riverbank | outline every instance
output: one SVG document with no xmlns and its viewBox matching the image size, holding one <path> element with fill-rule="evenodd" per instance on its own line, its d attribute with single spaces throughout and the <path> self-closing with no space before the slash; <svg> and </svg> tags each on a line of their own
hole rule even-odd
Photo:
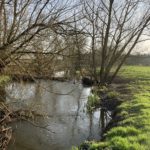
<svg viewBox="0 0 150 150">
<path fill-rule="evenodd" d="M 112 120 L 108 126 L 101 142 L 86 142 L 81 145 L 79 149 L 82 150 L 94 150 L 98 149 L 125 150 L 149 150 L 150 144 L 150 112 L 149 107 L 150 109 L 150 67 L 134 66 L 129 66 L 127 67 L 123 67 L 119 74 L 119 76 L 120 76 L 126 79 L 131 79 L 128 81 L 133 81 L 126 84 L 126 93 L 124 89 L 122 89 L 123 93 L 124 92 L 121 96 L 123 102 L 116 108 L 115 112 L 116 112 Z M 120 91 L 122 87 L 117 87 Z"/>
</svg>

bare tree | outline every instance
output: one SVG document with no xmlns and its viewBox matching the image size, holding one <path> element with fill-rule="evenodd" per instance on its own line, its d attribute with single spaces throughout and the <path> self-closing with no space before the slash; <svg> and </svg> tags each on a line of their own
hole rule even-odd
<svg viewBox="0 0 150 150">
<path fill-rule="evenodd" d="M 104 1 L 102 0 L 98 1 L 96 0 L 92 0 L 92 4 L 90 0 L 85 0 L 83 5 L 84 9 L 84 14 L 86 18 L 91 24 L 92 27 L 86 26 L 85 28 L 88 33 L 92 33 L 93 30 L 96 29 L 96 32 L 92 34 L 92 50 L 95 44 L 93 43 L 97 43 L 99 48 L 101 52 L 101 57 L 99 60 L 101 61 L 100 68 L 100 82 L 103 84 L 107 82 L 110 84 L 115 77 L 126 59 L 134 49 L 137 44 L 137 43 L 141 42 L 142 38 L 142 36 L 146 30 L 146 29 L 149 25 L 150 21 L 150 6 L 148 1 L 140 0 L 124 0 L 120 1 L 116 0 L 108 0 Z M 114 70 L 112 74 L 112 69 Z M 91 13 L 88 12 L 90 11 Z"/>
<path fill-rule="evenodd" d="M 96 5 L 97 5 L 96 1 L 92 0 L 94 1 L 84 1 L 83 3 L 82 14 L 84 17 L 82 27 L 84 28 L 90 42 L 89 47 L 90 52 L 92 57 L 90 65 L 91 70 L 91 74 L 94 78 L 97 81 L 96 68 L 97 68 L 96 59 L 97 41 L 98 43 L 97 39 L 98 33 L 97 24 L 98 18 L 97 13 L 98 15 L 98 10 Z"/>
<path fill-rule="evenodd" d="M 25 50 L 26 48 L 29 44 L 35 37 L 37 35 L 41 32 L 47 28 L 49 28 L 54 31 L 58 29 L 59 27 L 63 25 L 67 25 L 67 20 L 71 15 L 72 14 L 68 12 L 72 9 L 68 6 L 70 2 L 66 0 L 66 1 L 61 2 L 58 0 L 5 0 L 1 0 L 0 3 L 0 70 L 1 72 L 5 65 L 9 63 L 13 56 L 19 50 Z M 68 13 L 68 15 L 65 14 Z"/>
<path fill-rule="evenodd" d="M 83 62 L 83 56 L 85 49 L 86 40 L 85 36 L 77 33 L 77 31 L 78 30 L 74 30 L 74 33 L 71 35 L 67 35 L 63 37 L 64 43 L 64 50 L 62 52 L 63 59 L 65 66 L 64 64 L 65 71 L 66 69 L 66 73 L 69 72 L 69 76 L 74 77 L 76 76 L 76 72 L 79 71 L 81 75 L 81 71 Z M 75 29 L 76 29 L 76 24 L 74 28 Z"/>
</svg>

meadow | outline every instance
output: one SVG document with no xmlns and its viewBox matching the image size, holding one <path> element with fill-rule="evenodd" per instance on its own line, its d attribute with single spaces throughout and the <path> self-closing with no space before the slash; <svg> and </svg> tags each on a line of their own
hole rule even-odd
<svg viewBox="0 0 150 150">
<path fill-rule="evenodd" d="M 124 99 L 120 106 L 117 107 L 116 112 L 117 112 L 116 116 L 121 119 L 117 120 L 117 125 L 109 130 L 108 130 L 104 136 L 104 141 L 100 142 L 86 142 L 81 145 L 79 149 L 82 150 L 85 145 L 86 145 L 88 150 L 149 150 L 150 148 L 150 67 L 140 66 L 125 66 L 119 71 L 119 76 L 122 78 L 130 79 L 130 83 L 126 84 L 127 88 L 131 90 L 131 93 L 126 97 Z"/>
</svg>

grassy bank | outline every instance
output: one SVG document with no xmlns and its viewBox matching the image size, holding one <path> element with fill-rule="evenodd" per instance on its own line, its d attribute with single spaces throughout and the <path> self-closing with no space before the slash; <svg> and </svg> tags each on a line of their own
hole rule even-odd
<svg viewBox="0 0 150 150">
<path fill-rule="evenodd" d="M 123 67 L 119 74 L 121 77 L 128 78 L 132 79 L 130 83 L 128 85 L 127 83 L 127 88 L 131 89 L 132 94 L 132 98 L 131 96 L 125 98 L 123 102 L 117 109 L 117 113 L 116 118 L 120 118 L 117 123 L 117 125 L 109 130 L 105 135 L 104 141 L 102 142 L 91 142 L 85 143 L 78 149 L 83 150 L 99 150 L 103 149 L 108 150 L 149 150 L 150 148 L 150 67 L 134 66 L 126 66 L 124 67 Z"/>
</svg>

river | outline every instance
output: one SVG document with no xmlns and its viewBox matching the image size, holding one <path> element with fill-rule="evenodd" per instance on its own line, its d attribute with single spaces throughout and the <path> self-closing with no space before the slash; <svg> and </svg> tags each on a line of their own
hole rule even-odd
<svg viewBox="0 0 150 150">
<path fill-rule="evenodd" d="M 13 132 L 13 140 L 9 146 L 9 150 L 71 150 L 71 147 L 79 145 L 86 140 L 90 140 L 94 139 L 99 140 L 101 135 L 100 120 L 100 110 L 95 111 L 92 115 L 87 114 L 86 109 L 86 105 L 88 97 L 90 93 L 90 88 L 85 88 L 79 83 L 74 84 L 71 82 L 62 82 L 47 80 L 38 80 L 35 82 L 13 82 L 9 84 L 6 88 L 6 102 L 11 109 L 15 110 L 24 109 L 31 110 L 35 112 L 40 115 L 34 118 L 32 122 L 24 121 L 19 121 L 12 124 Z"/>
</svg>

